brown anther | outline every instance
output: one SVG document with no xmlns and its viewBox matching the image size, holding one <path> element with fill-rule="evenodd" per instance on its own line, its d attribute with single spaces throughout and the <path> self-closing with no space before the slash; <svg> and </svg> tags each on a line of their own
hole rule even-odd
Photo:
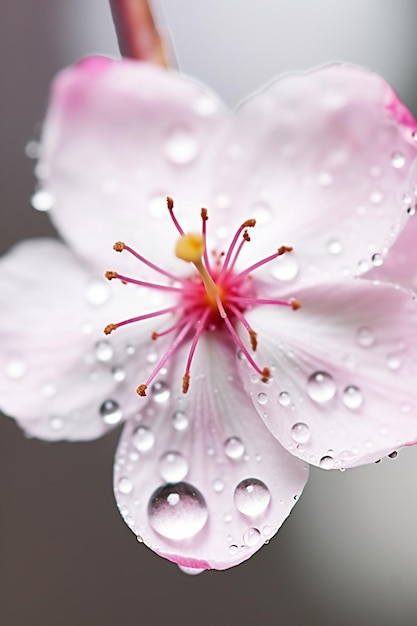
<svg viewBox="0 0 417 626">
<path fill-rule="evenodd" d="M 282 246 L 278 248 L 278 255 L 282 255 L 287 252 L 291 252 L 293 249 L 292 247 L 288 246 Z"/>
<path fill-rule="evenodd" d="M 137 387 L 136 391 L 139 396 L 144 397 L 148 394 L 146 394 L 147 385 L 143 384 L 142 384 Z"/>
<path fill-rule="evenodd" d="M 167 196 L 166 200 L 167 202 L 167 206 L 169 211 L 172 211 L 174 206 L 174 202 L 172 198 L 169 196 Z"/>
<path fill-rule="evenodd" d="M 208 212 L 207 208 L 201 208 L 201 217 L 203 221 L 207 221 L 208 219 Z"/>
<path fill-rule="evenodd" d="M 266 367 L 264 367 L 262 371 L 262 379 L 261 377 L 262 382 L 267 382 L 270 378 L 271 376 L 270 369 Z"/>
<path fill-rule="evenodd" d="M 290 303 L 293 310 L 298 310 L 302 306 L 300 302 L 296 299 L 291 299 Z"/>
<path fill-rule="evenodd" d="M 118 275 L 117 272 L 113 271 L 106 271 L 105 276 L 108 280 L 113 280 L 111 279 L 117 278 Z"/>
<path fill-rule="evenodd" d="M 254 227 L 256 224 L 256 220 L 252 218 L 247 220 L 242 224 L 242 227 Z"/>
<path fill-rule="evenodd" d="M 113 323 L 110 323 L 104 328 L 104 332 L 107 336 L 108 335 L 113 331 L 117 329 L 117 325 Z"/>
<path fill-rule="evenodd" d="M 248 242 L 250 241 L 250 237 L 247 230 L 246 229 L 243 233 L 243 239 Z"/>
<path fill-rule="evenodd" d="M 159 336 L 157 332 L 153 331 L 155 332 L 152 332 L 151 337 L 152 340 L 156 340 L 158 337 Z"/>
<path fill-rule="evenodd" d="M 190 381 L 190 376 L 189 372 L 186 372 L 183 377 L 182 382 L 182 391 L 184 394 L 188 392 Z"/>
<path fill-rule="evenodd" d="M 118 241 L 113 245 L 113 249 L 118 252 L 120 252 L 124 250 L 125 246 L 124 242 Z"/>
<path fill-rule="evenodd" d="M 249 333 L 250 340 L 252 349 L 254 351 L 256 351 L 257 347 L 257 334 L 254 330 L 250 330 Z"/>
</svg>

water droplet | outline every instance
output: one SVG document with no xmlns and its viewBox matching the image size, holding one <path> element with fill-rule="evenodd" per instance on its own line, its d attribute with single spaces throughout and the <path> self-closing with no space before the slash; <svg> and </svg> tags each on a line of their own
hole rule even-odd
<svg viewBox="0 0 417 626">
<path fill-rule="evenodd" d="M 25 146 L 24 150 L 27 157 L 31 159 L 38 159 L 40 155 L 40 142 L 36 140 L 29 140 Z"/>
<path fill-rule="evenodd" d="M 188 472 L 188 463 L 185 457 L 181 453 L 174 451 L 169 451 L 162 456 L 159 461 L 159 473 L 164 480 L 169 483 L 176 483 L 182 481 L 186 476 Z"/>
<path fill-rule="evenodd" d="M 178 565 L 178 568 L 184 573 L 191 576 L 195 576 L 200 574 L 207 570 L 203 569 L 205 568 L 195 568 Z"/>
<path fill-rule="evenodd" d="M 123 382 L 126 378 L 126 373 L 125 369 L 121 366 L 114 366 L 111 371 L 113 377 L 116 382 Z"/>
<path fill-rule="evenodd" d="M 194 536 L 204 527 L 208 518 L 208 513 L 205 501 L 201 493 L 194 487 L 187 483 L 182 482 L 174 485 L 170 484 L 162 486 L 155 491 L 151 497 L 148 507 L 148 512 L 150 524 L 155 531 L 164 537 L 175 540 L 180 540 L 187 539 Z"/>
<path fill-rule="evenodd" d="M 268 401 L 268 397 L 266 393 L 265 393 L 262 392 L 257 395 L 257 402 L 262 405 L 265 405 Z"/>
<path fill-rule="evenodd" d="M 371 260 L 373 264 L 375 267 L 379 267 L 383 265 L 383 258 L 381 254 L 377 253 L 376 253 L 372 255 Z"/>
<path fill-rule="evenodd" d="M 333 457 L 329 456 L 324 456 L 320 459 L 319 464 L 320 468 L 328 470 L 333 468 L 334 466 L 334 461 Z"/>
<path fill-rule="evenodd" d="M 289 393 L 285 391 L 283 391 L 279 394 L 278 399 L 279 403 L 283 406 L 286 407 L 290 406 L 291 402 L 291 398 Z"/>
<path fill-rule="evenodd" d="M 41 392 L 44 397 L 49 398 L 53 397 L 56 393 L 56 388 L 53 384 L 49 383 L 45 384 L 41 387 Z"/>
<path fill-rule="evenodd" d="M 233 555 L 237 554 L 237 553 L 239 549 L 237 545 L 235 544 L 233 544 L 229 546 L 228 551 L 229 555 L 233 556 Z"/>
<path fill-rule="evenodd" d="M 417 142 L 417 131 L 413 131 L 411 135 L 412 139 L 416 142 Z"/>
<path fill-rule="evenodd" d="M 143 452 L 150 450 L 153 446 L 155 442 L 155 436 L 152 431 L 148 428 L 144 426 L 139 426 L 134 432 L 132 441 L 133 445 L 138 451 Z"/>
<path fill-rule="evenodd" d="M 151 388 L 151 392 L 153 399 L 157 402 L 161 403 L 167 401 L 170 395 L 170 391 L 168 386 L 166 382 L 162 381 L 156 381 Z"/>
<path fill-rule="evenodd" d="M 355 386 L 351 385 L 344 388 L 342 399 L 343 403 L 347 408 L 352 409 L 357 409 L 362 405 L 363 401 L 363 396 L 361 390 Z"/>
<path fill-rule="evenodd" d="M 185 413 L 181 411 L 178 411 L 174 413 L 172 418 L 173 422 L 173 426 L 175 430 L 179 431 L 183 431 L 187 429 L 189 422 L 188 418 Z"/>
<path fill-rule="evenodd" d="M 196 158 L 199 150 L 196 140 L 190 130 L 184 127 L 176 127 L 169 135 L 164 147 L 164 153 L 170 162 L 177 165 L 181 165 L 188 164 Z"/>
<path fill-rule="evenodd" d="M 305 443 L 309 440 L 310 436 L 310 430 L 307 424 L 302 422 L 298 422 L 292 426 L 291 431 L 291 436 L 293 440 L 297 443 L 301 443 L 301 444 Z"/>
<path fill-rule="evenodd" d="M 88 303 L 94 306 L 100 306 L 104 304 L 108 299 L 110 294 L 107 286 L 99 281 L 94 281 L 87 286 L 85 293 L 85 297 Z"/>
<path fill-rule="evenodd" d="M 247 547 L 253 547 L 257 545 L 260 541 L 261 539 L 261 534 L 259 530 L 257 528 L 251 527 L 246 530 L 243 535 L 243 539 L 244 543 Z"/>
<path fill-rule="evenodd" d="M 405 164 L 406 161 L 404 156 L 401 152 L 397 151 L 395 151 L 391 156 L 391 163 L 394 168 L 399 169 L 403 168 Z"/>
<path fill-rule="evenodd" d="M 213 488 L 216 493 L 220 493 L 223 491 L 224 487 L 224 482 L 220 479 L 215 479 L 213 482 Z"/>
<path fill-rule="evenodd" d="M 375 190 L 370 195 L 370 201 L 374 204 L 379 204 L 383 201 L 384 197 L 383 193 L 381 191 Z"/>
<path fill-rule="evenodd" d="M 114 352 L 113 346 L 109 342 L 105 340 L 99 340 L 95 345 L 95 349 L 94 351 L 96 359 L 101 362 L 107 362 L 111 360 L 113 356 Z"/>
<path fill-rule="evenodd" d="M 123 415 L 121 409 L 119 405 L 115 400 L 108 400 L 104 401 L 99 410 L 100 414 L 103 418 L 104 422 L 109 425 L 114 425 L 119 423 L 122 419 Z"/>
<path fill-rule="evenodd" d="M 299 271 L 299 266 L 294 253 L 290 252 L 291 253 L 286 253 L 279 257 L 275 260 L 272 266 L 271 273 L 273 277 L 279 280 L 284 281 L 289 281 L 294 279 L 297 275 Z"/>
<path fill-rule="evenodd" d="M 5 374 L 9 377 L 14 379 L 18 379 L 22 378 L 25 374 L 27 369 L 25 363 L 17 359 L 13 359 L 6 364 L 5 369 Z"/>
<path fill-rule="evenodd" d="M 397 457 L 398 456 L 398 452 L 396 451 L 394 451 L 389 454 L 388 455 L 389 458 L 393 459 Z"/>
<path fill-rule="evenodd" d="M 343 249 L 343 247 L 341 243 L 338 239 L 331 239 L 328 243 L 327 245 L 329 253 L 336 256 L 342 253 Z"/>
<path fill-rule="evenodd" d="M 375 338 L 374 334 L 371 329 L 370 329 L 366 327 L 363 327 L 358 330 L 357 334 L 357 338 L 358 342 L 361 347 L 369 347 L 373 346 L 375 342 Z"/>
<path fill-rule="evenodd" d="M 415 205 L 407 207 L 407 211 L 408 215 L 413 216 L 415 215 L 416 211 L 416 207 Z"/>
<path fill-rule="evenodd" d="M 401 368 L 402 362 L 400 356 L 396 353 L 391 353 L 387 355 L 387 367 L 392 371 L 397 371 Z"/>
<path fill-rule="evenodd" d="M 49 423 L 52 430 L 57 431 L 62 429 L 64 425 L 64 422 L 62 418 L 55 416 L 54 416 L 50 418 Z"/>
<path fill-rule="evenodd" d="M 271 499 L 270 493 L 266 485 L 261 481 L 255 478 L 248 478 L 240 482 L 235 489 L 234 494 L 234 501 L 238 511 L 247 516 L 257 516 L 265 511 Z"/>
<path fill-rule="evenodd" d="M 45 189 L 39 189 L 34 192 L 31 198 L 31 204 L 33 208 L 41 212 L 46 212 L 52 209 L 54 205 L 54 198 L 51 192 Z"/>
<path fill-rule="evenodd" d="M 322 403 L 327 402 L 335 396 L 336 390 L 336 386 L 332 377 L 326 372 L 319 371 L 314 373 L 308 378 L 307 385 L 307 390 L 310 398 L 317 402 Z"/>
<path fill-rule="evenodd" d="M 118 482 L 118 490 L 123 494 L 128 494 L 132 492 L 133 488 L 133 484 L 131 480 L 129 478 L 125 477 L 121 477 Z"/>
<path fill-rule="evenodd" d="M 241 458 L 243 456 L 245 449 L 243 442 L 237 437 L 230 437 L 225 441 L 224 445 L 225 453 L 228 458 L 236 460 Z"/>
<path fill-rule="evenodd" d="M 364 273 L 368 271 L 370 268 L 369 262 L 364 259 L 361 259 L 358 264 L 358 268 L 360 273 Z"/>
</svg>

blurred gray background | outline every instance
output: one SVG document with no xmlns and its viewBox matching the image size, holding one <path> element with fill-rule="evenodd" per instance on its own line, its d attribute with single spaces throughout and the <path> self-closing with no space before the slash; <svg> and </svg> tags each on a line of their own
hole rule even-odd
<svg viewBox="0 0 417 626">
<path fill-rule="evenodd" d="M 119 516 L 112 495 L 112 463 L 119 432 L 94 442 L 79 444 L 53 444 L 26 439 L 11 419 L 0 418 L 0 622 L 2 626 L 84 626 L 181 624 L 185 626 L 238 623 L 243 626 L 258 625 L 416 626 L 417 620 L 417 449 L 402 450 L 397 459 L 342 473 L 313 470 L 304 494 L 279 534 L 247 563 L 223 573 L 209 572 L 192 578 L 138 544 Z M 209 0 L 162 0 L 156 8 L 159 20 L 170 31 L 180 68 L 213 86 L 230 105 L 283 71 L 305 69 L 332 60 L 352 61 L 378 71 L 390 81 L 413 111 L 417 114 L 417 3 L 413 0 Z M 30 208 L 33 162 L 25 156 L 25 144 L 37 135 L 44 112 L 50 80 L 57 70 L 87 53 L 99 52 L 117 55 L 117 45 L 107 0 L 0 0 L 1 135 L 0 150 L 1 203 L 0 248 L 3 253 L 20 238 L 54 234 L 46 216 Z"/>
</svg>

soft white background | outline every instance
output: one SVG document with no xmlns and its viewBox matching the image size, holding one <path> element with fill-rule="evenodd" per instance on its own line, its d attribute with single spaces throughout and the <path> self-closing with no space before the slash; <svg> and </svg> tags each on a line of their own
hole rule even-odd
<svg viewBox="0 0 417 626">
<path fill-rule="evenodd" d="M 10 419 L 0 419 L 0 623 L 9 626 L 53 626 L 175 623 L 186 626 L 231 623 L 299 626 L 332 623 L 342 626 L 414 626 L 417 622 L 417 449 L 402 450 L 397 459 L 344 473 L 315 470 L 299 503 L 279 534 L 249 562 L 227 572 L 188 577 L 138 544 L 118 516 L 111 491 L 112 459 L 118 434 L 87 444 L 50 444 L 26 439 Z M 411 109 L 417 114 L 417 3 L 411 0 L 165 0 L 156 7 L 161 24 L 169 28 L 181 70 L 211 84 L 231 106 L 279 73 L 309 68 L 333 60 L 351 61 L 378 71 L 390 81 Z M 26 142 L 35 136 L 44 111 L 50 79 L 59 68 L 92 51 L 117 55 L 117 47 L 107 0 L 21 0 L 0 4 L 1 141 L 0 146 L 0 247 L 3 252 L 21 237 L 54 234 L 45 216 L 30 209 L 29 200 L 33 184 L 32 163 L 23 155 Z"/>
</svg>

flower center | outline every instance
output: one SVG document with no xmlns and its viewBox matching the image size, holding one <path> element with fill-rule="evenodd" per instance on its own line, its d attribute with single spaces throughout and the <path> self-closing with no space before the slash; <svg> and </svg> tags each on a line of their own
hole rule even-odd
<svg viewBox="0 0 417 626">
<path fill-rule="evenodd" d="M 271 262 L 281 255 L 292 251 L 291 247 L 281 246 L 276 252 L 239 272 L 235 272 L 235 266 L 243 247 L 251 240 L 247 229 L 255 227 L 256 221 L 252 219 L 246 220 L 237 230 L 226 253 L 213 253 L 213 262 L 208 258 L 206 233 L 208 216 L 207 208 L 201 209 L 202 233 L 185 233 L 174 214 L 174 204 L 172 199 L 168 196 L 167 204 L 170 217 L 180 236 L 175 247 L 175 253 L 178 258 L 193 265 L 196 272 L 185 278 L 179 278 L 159 267 L 122 242 L 116 242 L 113 247 L 117 252 L 126 251 L 166 279 L 164 284 L 143 281 L 122 275 L 114 271 L 108 271 L 105 275 L 109 280 L 118 279 L 123 282 L 174 293 L 178 296 L 177 303 L 173 306 L 107 325 L 104 330 L 107 335 L 121 326 L 171 313 L 175 318 L 174 324 L 160 332 L 155 332 L 150 336 L 154 340 L 170 334 L 174 337 L 171 346 L 163 356 L 146 381 L 137 387 L 137 393 L 141 396 L 146 396 L 146 390 L 161 369 L 184 341 L 191 338 L 191 344 L 182 381 L 183 394 L 187 392 L 190 384 L 192 360 L 199 340 L 205 331 L 225 327 L 233 341 L 263 382 L 267 382 L 270 377 L 269 367 L 260 367 L 238 335 L 235 326 L 240 323 L 248 332 L 252 353 L 257 349 L 257 333 L 250 325 L 244 314 L 247 309 L 257 305 L 269 304 L 290 307 L 293 311 L 301 307 L 300 303 L 294 299 L 285 300 L 259 297 L 255 282 L 250 274 L 263 265 Z"/>
</svg>

